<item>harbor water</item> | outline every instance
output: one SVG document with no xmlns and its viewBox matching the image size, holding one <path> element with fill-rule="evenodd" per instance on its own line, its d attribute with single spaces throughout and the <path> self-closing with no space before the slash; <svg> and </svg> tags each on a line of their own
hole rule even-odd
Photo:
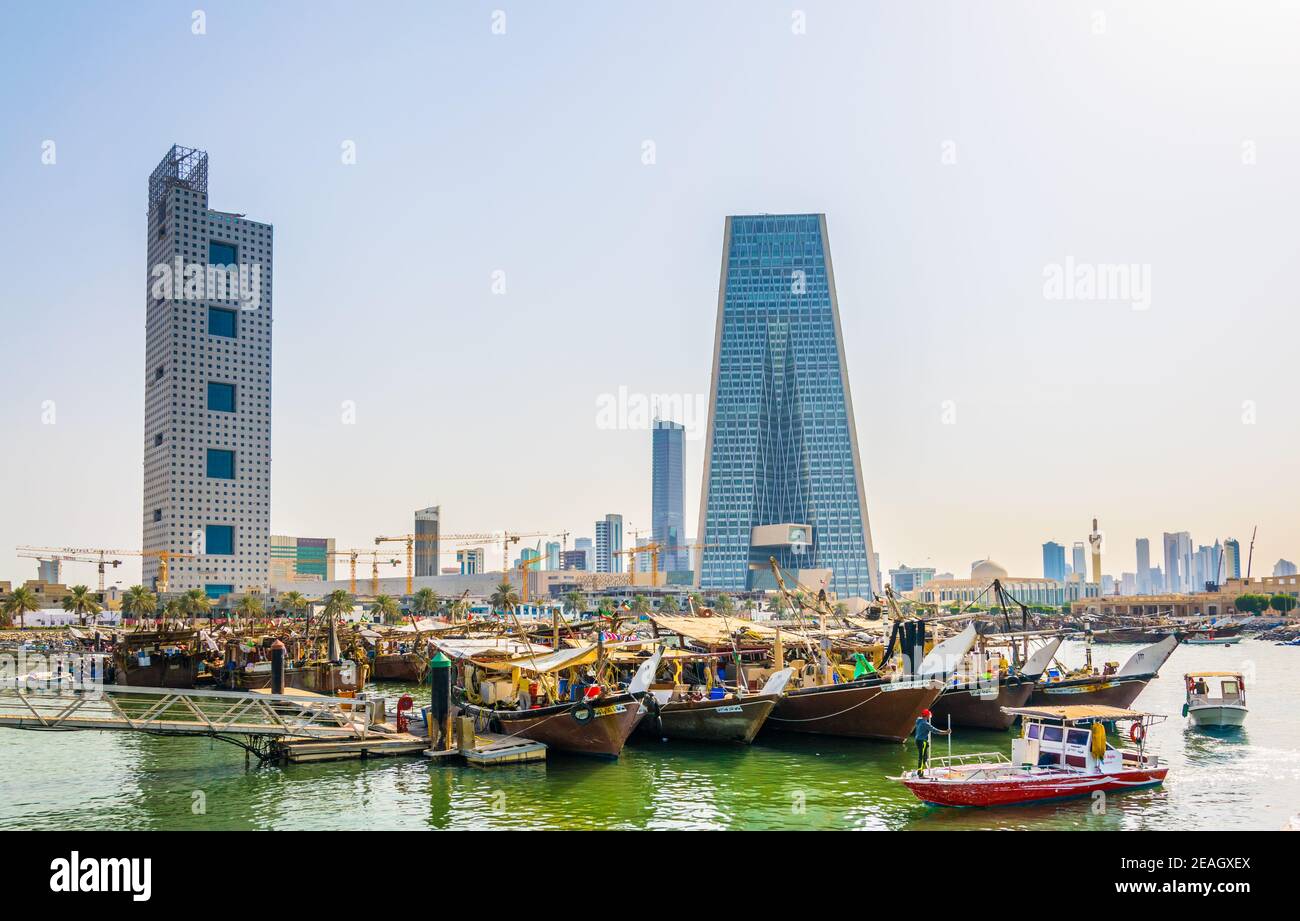
<svg viewBox="0 0 1300 921">
<path fill-rule="evenodd" d="M 482 769 L 429 763 L 424 757 L 246 768 L 244 751 L 216 740 L 157 737 L 125 732 L 43 732 L 0 729 L 0 828 L 19 829 L 908 829 L 1212 830 L 1281 828 L 1300 808 L 1300 650 L 1248 639 L 1233 647 L 1180 646 L 1133 706 L 1169 716 L 1152 730 L 1149 746 L 1172 767 L 1163 787 L 1092 800 L 985 809 L 949 809 L 925 806 L 888 776 L 915 765 L 914 746 L 764 732 L 753 746 L 709 746 L 655 741 L 637 735 L 617 762 L 552 754 L 544 764 Z M 1242 731 L 1191 730 L 1182 714 L 1184 672 L 1209 669 L 1243 671 L 1250 714 Z M 1012 733 L 957 730 L 953 752 L 1009 751 Z M 1095 646 L 1094 661 L 1124 661 L 1138 646 Z M 1058 657 L 1069 665 L 1083 662 L 1083 645 L 1067 642 Z M 938 737 L 934 754 L 945 754 L 948 740 Z M 396 696 L 404 688 L 389 684 L 381 689 Z"/>
</svg>

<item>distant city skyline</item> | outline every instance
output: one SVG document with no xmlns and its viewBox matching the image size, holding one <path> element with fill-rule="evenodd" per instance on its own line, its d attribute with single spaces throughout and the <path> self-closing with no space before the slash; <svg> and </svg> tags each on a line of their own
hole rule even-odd
<svg viewBox="0 0 1300 921">
<path fill-rule="evenodd" d="M 1040 573 L 1043 541 L 1085 541 L 1093 514 L 1104 523 L 1106 573 L 1136 572 L 1135 538 L 1151 539 L 1151 568 L 1164 567 L 1164 533 L 1196 535 L 1192 553 L 1236 536 L 1242 573 L 1256 526 L 1255 575 L 1300 556 L 1292 473 L 1300 436 L 1291 366 L 1260 351 L 1300 332 L 1289 298 L 1300 286 L 1292 229 L 1300 132 L 1290 114 L 1300 9 L 1239 10 L 1238 31 L 1210 59 L 1186 51 L 1223 32 L 1217 9 L 1136 2 L 1110 13 L 1100 35 L 1080 4 L 969 5 L 943 2 L 924 16 L 874 2 L 809 9 L 804 33 L 791 33 L 789 4 L 594 4 L 570 18 L 537 4 L 511 9 L 507 34 L 493 35 L 487 8 L 397 3 L 385 17 L 353 5 L 247 4 L 212 13 L 202 36 L 150 5 L 115 8 L 113 24 L 152 53 L 127 56 L 95 30 L 55 27 L 102 18 L 102 7 L 69 1 L 7 8 L 0 44 L 8 84 L 0 100 L 7 362 L 0 411 L 0 581 L 35 578 L 37 562 L 16 556 L 17 544 L 142 549 L 143 481 L 147 352 L 140 257 L 149 241 L 142 180 L 174 142 L 208 150 L 213 168 L 209 208 L 275 224 L 275 343 L 269 531 L 362 547 L 412 528 L 412 510 L 437 499 L 443 532 L 544 531 L 594 537 L 592 522 L 618 509 L 628 531 L 650 532 L 649 418 L 598 422 L 602 397 L 668 394 L 683 408 L 685 521 L 698 522 L 705 447 L 694 408 L 709 390 L 719 284 L 718 229 L 727 214 L 824 213 L 834 232 L 835 272 L 859 440 L 872 535 L 883 568 L 926 567 L 965 574 L 969 560 L 988 555 L 1019 576 Z M 1049 292 L 1044 282 L 1064 264 L 1145 265 L 1148 291 L 1129 302 L 1081 299 L 1073 285 Z M 276 93 L 270 106 L 159 74 L 228 73 Z M 142 583 L 140 558 L 126 557 L 109 584 Z M 95 586 L 95 566 L 68 562 L 61 579 Z M 1191 431 L 1222 449 L 1176 452 Z M 485 546 L 488 567 L 500 566 L 501 547 Z M 351 62 L 321 77 L 321 60 Z"/>
</svg>

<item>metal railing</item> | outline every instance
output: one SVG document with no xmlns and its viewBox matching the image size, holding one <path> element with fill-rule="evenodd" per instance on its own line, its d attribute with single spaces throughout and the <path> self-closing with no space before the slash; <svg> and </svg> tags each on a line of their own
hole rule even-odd
<svg viewBox="0 0 1300 921">
<path fill-rule="evenodd" d="M 269 738 L 349 739 L 369 736 L 366 703 L 355 699 L 206 690 L 187 690 L 107 685 L 89 690 L 13 687 L 0 688 L 0 727 L 43 730 L 91 729 L 148 732 L 171 735 L 236 735 Z"/>
</svg>

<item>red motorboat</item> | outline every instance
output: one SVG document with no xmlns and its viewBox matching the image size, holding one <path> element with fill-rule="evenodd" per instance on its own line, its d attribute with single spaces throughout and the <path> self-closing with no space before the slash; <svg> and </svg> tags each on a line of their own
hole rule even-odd
<svg viewBox="0 0 1300 921">
<path fill-rule="evenodd" d="M 999 751 L 934 758 L 924 771 L 909 771 L 897 778 L 923 802 L 946 806 L 989 806 L 1027 803 L 1092 795 L 1096 791 L 1117 793 L 1161 784 L 1169 770 L 1155 756 L 1146 754 L 1145 743 L 1148 727 L 1164 720 L 1165 716 L 1105 706 L 1078 706 L 1007 708 L 1007 712 L 1022 717 L 1022 736 L 1014 740 L 1010 760 Z M 1106 738 L 1105 725 L 1129 724 L 1127 736 L 1137 748 L 1115 748 Z"/>
</svg>

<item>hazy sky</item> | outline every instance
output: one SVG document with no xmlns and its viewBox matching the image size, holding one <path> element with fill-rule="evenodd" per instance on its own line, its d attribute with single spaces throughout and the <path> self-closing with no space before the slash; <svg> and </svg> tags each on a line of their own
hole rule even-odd
<svg viewBox="0 0 1300 921">
<path fill-rule="evenodd" d="M 616 2 L 232 3 L 228 2 L 56 3 L 0 7 L 0 234 L 4 357 L 0 365 L 0 579 L 33 578 L 36 564 L 13 556 L 16 543 L 132 548 L 140 546 L 147 175 L 173 142 L 210 151 L 210 205 L 275 224 L 273 531 L 368 546 L 376 534 L 409 531 L 413 509 L 441 502 L 446 531 L 564 530 L 591 537 L 595 518 L 618 511 L 632 528 L 650 528 L 650 431 L 598 425 L 601 395 L 667 393 L 700 400 L 708 387 L 725 214 L 826 212 L 875 540 L 886 568 L 902 561 L 966 574 L 971 561 L 989 554 L 1018 575 L 1041 575 L 1041 542 L 1083 540 L 1095 514 L 1108 536 L 1106 572 L 1133 569 L 1133 537 L 1187 529 L 1200 544 L 1259 528 L 1256 574 L 1300 553 L 1296 472 L 1300 181 L 1300 6 L 1274 2 Z M 1053 273 L 1114 267 L 1146 297 L 1047 288 Z M 687 522 L 697 522 L 703 439 L 687 442 Z M 206 12 L 206 34 L 192 32 L 195 6 Z M 139 578 L 134 562 L 115 575 L 126 586 Z M 355 401 L 356 424 L 343 424 L 344 401 Z M 93 585 L 92 566 L 64 573 Z"/>
</svg>

